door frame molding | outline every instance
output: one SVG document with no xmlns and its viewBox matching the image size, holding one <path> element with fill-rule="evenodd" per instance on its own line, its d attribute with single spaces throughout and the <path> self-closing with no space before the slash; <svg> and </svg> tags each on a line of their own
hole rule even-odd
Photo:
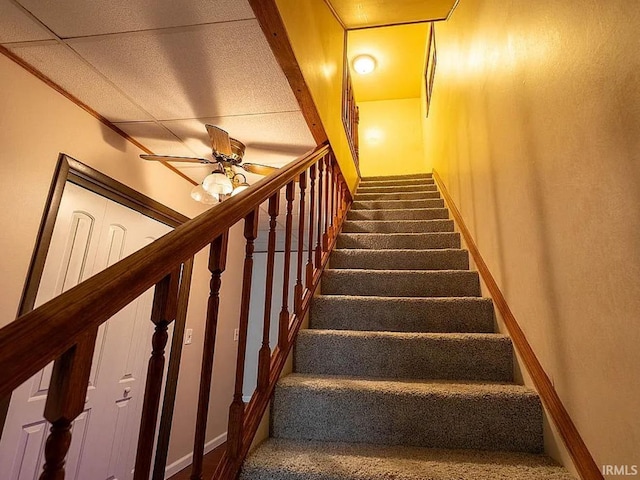
<svg viewBox="0 0 640 480">
<path fill-rule="evenodd" d="M 188 221 L 188 217 L 102 173 L 64 153 L 60 153 L 56 164 L 43 213 L 17 313 L 17 318 L 33 310 L 63 193 L 68 181 L 138 212 L 159 222 L 174 228 Z M 176 317 L 170 355 L 158 442 L 158 449 L 168 445 L 170 427 L 174 408 L 178 373 L 181 355 L 192 269 L 194 259 L 190 259 L 183 264 L 179 296 L 178 313 Z M 0 400 L 0 437 L 3 432 L 11 398 L 9 394 Z M 159 457 L 166 459 L 166 452 Z"/>
<path fill-rule="evenodd" d="M 189 218 L 113 179 L 64 153 L 60 152 L 48 195 L 43 214 L 18 310 L 18 317 L 33 310 L 36 296 L 38 290 L 54 227 L 65 185 L 68 181 L 125 206 L 174 228 L 186 222 Z"/>
</svg>

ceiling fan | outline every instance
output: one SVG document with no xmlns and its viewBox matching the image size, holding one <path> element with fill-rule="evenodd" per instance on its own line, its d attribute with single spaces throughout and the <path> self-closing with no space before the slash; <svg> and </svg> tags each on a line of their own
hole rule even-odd
<svg viewBox="0 0 640 480">
<path fill-rule="evenodd" d="M 156 155 L 144 154 L 139 156 L 143 159 L 152 161 L 196 163 L 215 166 L 213 172 L 204 179 L 202 183 L 194 188 L 191 193 L 192 198 L 206 204 L 212 204 L 223 200 L 228 195 L 232 196 L 237 194 L 249 187 L 245 175 L 234 171 L 233 167 L 241 168 L 248 172 L 261 175 L 267 175 L 280 169 L 272 166 L 242 162 L 246 147 L 242 142 L 229 136 L 228 132 L 214 125 L 206 124 L 206 128 L 210 138 L 212 151 L 212 159 L 197 157 L 191 157 L 164 155 Z"/>
</svg>

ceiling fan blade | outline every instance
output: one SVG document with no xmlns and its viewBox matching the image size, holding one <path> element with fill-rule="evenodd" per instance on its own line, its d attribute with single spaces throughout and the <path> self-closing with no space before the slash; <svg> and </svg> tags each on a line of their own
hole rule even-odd
<svg viewBox="0 0 640 480">
<path fill-rule="evenodd" d="M 211 146 L 214 153 L 219 153 L 226 156 L 231 156 L 232 152 L 231 145 L 228 132 L 220 128 L 210 124 L 206 124 L 205 127 L 209 135 L 211 142 Z"/>
<path fill-rule="evenodd" d="M 188 157 L 165 155 L 161 155 L 143 154 L 139 157 L 145 160 L 155 161 L 172 162 L 184 162 L 193 163 L 208 164 L 212 164 L 213 162 L 209 160 L 204 158 L 194 157 Z"/>
<path fill-rule="evenodd" d="M 274 172 L 279 170 L 279 167 L 276 167 L 258 164 L 252 163 L 241 163 L 239 166 L 248 172 L 260 175 L 268 175 Z"/>
<path fill-rule="evenodd" d="M 278 143 L 252 142 L 247 144 L 247 148 L 249 148 L 266 152 L 271 152 L 286 155 L 292 155 L 299 156 L 315 148 L 309 146 L 301 145 Z"/>
</svg>

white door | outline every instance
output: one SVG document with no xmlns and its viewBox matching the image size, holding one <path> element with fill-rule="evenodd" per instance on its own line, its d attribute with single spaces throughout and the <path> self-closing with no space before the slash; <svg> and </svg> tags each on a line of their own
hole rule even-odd
<svg viewBox="0 0 640 480">
<path fill-rule="evenodd" d="M 73 437 L 65 468 L 67 479 L 124 480 L 132 477 L 147 363 L 151 350 L 152 324 L 149 319 L 153 294 L 152 288 L 100 327 L 97 339 L 85 409 L 73 424 Z M 66 184 L 36 300 L 36 307 L 72 287 L 170 231 L 170 227 L 71 183 Z M 44 445 L 49 427 L 42 417 L 52 366 L 49 365 L 14 391 L 0 444 L 0 466 L 4 478 L 14 480 L 37 479 L 42 470 Z"/>
</svg>

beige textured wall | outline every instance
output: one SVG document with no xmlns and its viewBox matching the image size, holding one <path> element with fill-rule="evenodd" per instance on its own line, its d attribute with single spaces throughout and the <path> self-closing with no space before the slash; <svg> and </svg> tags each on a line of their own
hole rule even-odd
<svg viewBox="0 0 640 480">
<path fill-rule="evenodd" d="M 640 22 L 640 2 L 580 0 L 524 2 L 513 0 L 462 0 L 450 21 L 436 26 L 438 57 L 433 105 L 425 126 L 426 154 L 443 176 L 498 283 L 598 465 L 609 464 L 640 465 L 640 282 L 640 93 L 639 86 L 640 40 L 637 29 Z"/>
<path fill-rule="evenodd" d="M 203 211 L 202 206 L 189 198 L 191 185 L 161 165 L 143 161 L 138 158 L 139 150 L 103 125 L 94 118 L 4 56 L 0 55 L 0 178 L 0 220 L 4 228 L 0 240 L 0 327 L 14 320 L 52 176 L 59 152 L 63 152 L 188 216 L 194 216 Z M 195 411 L 209 278 L 206 253 L 197 256 L 187 328 L 194 328 L 194 343 L 183 348 L 183 358 L 169 464 L 192 450 Z M 235 346 L 232 337 L 237 319 L 237 290 L 232 288 L 241 272 L 242 243 L 234 242 L 230 248 L 228 266 L 223 291 L 226 295 L 222 305 L 216 373 L 220 379 L 212 395 L 216 400 L 212 404 L 208 440 L 226 432 L 227 408 L 231 400 L 231 382 L 235 361 Z"/>
</svg>

